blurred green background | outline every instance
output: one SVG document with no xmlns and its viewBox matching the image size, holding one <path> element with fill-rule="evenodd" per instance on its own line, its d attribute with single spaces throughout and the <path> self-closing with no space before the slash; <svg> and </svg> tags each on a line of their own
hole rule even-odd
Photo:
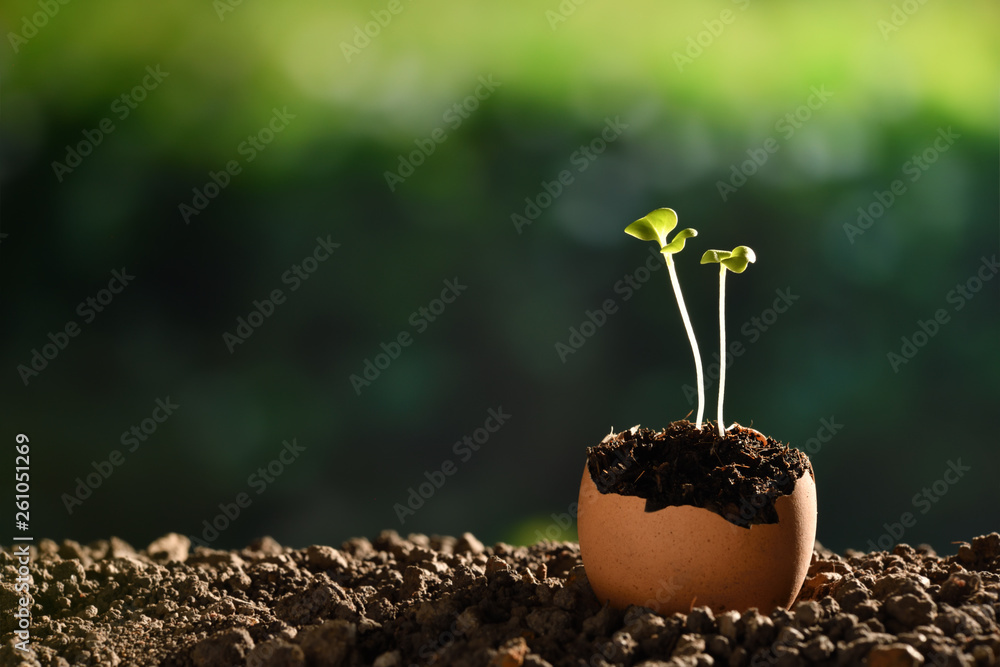
<svg viewBox="0 0 1000 667">
<path fill-rule="evenodd" d="M 900 540 L 954 553 L 952 542 L 999 529 L 997 408 L 999 281 L 989 260 L 998 253 L 998 6 L 986 0 L 966 3 L 625 2 L 463 4 L 438 1 L 251 3 L 13 2 L 0 9 L 2 212 L 2 438 L 30 435 L 33 535 L 86 541 L 116 535 L 140 546 L 171 530 L 229 549 L 266 534 L 294 547 L 395 530 L 454 535 L 470 530 L 486 542 L 568 538 L 586 447 L 633 423 L 658 428 L 696 409 L 682 388 L 695 383 L 691 355 L 664 270 L 643 273 L 651 247 L 621 233 L 630 221 L 666 205 L 701 233 L 676 262 L 707 368 L 718 354 L 717 271 L 697 264 L 704 249 L 751 245 L 759 262 L 727 281 L 727 336 L 745 347 L 727 372 L 726 416 L 811 452 L 819 487 L 819 540 L 838 551 Z M 285 300 L 232 353 L 222 337 L 279 288 Z M 80 504 L 66 500 L 117 449 L 120 463 Z M 70 321 L 80 328 L 36 375 L 23 372 Z M 121 436 L 144 422 L 156 430 L 130 452 Z M 134 278 L 119 294 L 100 292 L 123 266 Z M 319 237 L 340 245 L 326 261 L 308 263 Z M 158 398 L 179 405 L 161 424 L 151 420 Z M 369 386 L 360 385 L 367 361 L 387 365 Z M 452 303 L 436 302 L 448 280 L 464 286 Z M 511 416 L 493 433 L 484 431 L 491 408 Z M 796 297 L 783 313 L 771 312 L 778 290 Z M 580 326 L 610 298 L 602 327 Z M 592 334 L 570 355 L 571 327 Z M 923 345 L 901 364 L 903 336 Z M 840 425 L 826 443 L 816 439 L 825 421 Z M 377 357 L 405 332 L 397 358 Z M 916 333 L 943 310 L 933 337 Z M 78 304 L 112 296 L 100 313 Z M 715 381 L 711 381 L 706 415 L 715 418 Z M 295 284 L 294 265 L 316 270 Z M 281 442 L 294 440 L 301 449 L 293 460 Z M 906 511 L 916 520 L 891 536 Z"/>
</svg>

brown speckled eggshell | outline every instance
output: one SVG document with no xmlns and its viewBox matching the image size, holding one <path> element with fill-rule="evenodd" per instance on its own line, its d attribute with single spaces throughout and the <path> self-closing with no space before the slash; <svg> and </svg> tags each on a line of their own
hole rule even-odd
<svg viewBox="0 0 1000 667">
<path fill-rule="evenodd" d="M 644 512 L 645 500 L 639 497 L 600 493 L 585 466 L 579 497 L 578 530 L 582 558 L 590 584 L 601 602 L 609 601 L 613 607 L 624 608 L 631 604 L 648 607 L 660 614 L 687 613 L 693 606 L 708 606 L 717 612 L 733 609 L 741 612 L 755 606 L 765 615 L 777 607 L 787 608 L 796 598 L 807 573 L 815 540 L 817 516 L 816 489 L 812 474 L 806 473 L 796 483 L 792 493 L 775 500 L 779 522 L 743 528 L 734 525 L 712 511 L 691 506 L 672 506 L 651 513 Z"/>
</svg>

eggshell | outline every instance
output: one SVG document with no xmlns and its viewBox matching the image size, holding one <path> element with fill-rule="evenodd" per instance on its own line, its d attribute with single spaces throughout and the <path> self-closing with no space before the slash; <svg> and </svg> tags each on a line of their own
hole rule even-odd
<svg viewBox="0 0 1000 667">
<path fill-rule="evenodd" d="M 788 608 L 799 592 L 806 575 L 814 544 L 817 518 L 816 489 L 812 475 L 807 473 L 798 479 L 792 493 L 775 499 L 779 523 L 737 527 L 713 511 L 691 506 L 672 506 L 650 513 L 644 511 L 645 501 L 640 497 L 600 493 L 585 466 L 578 506 L 578 532 L 582 558 L 590 584 L 598 598 L 621 610 L 631 604 L 648 607 L 659 613 L 687 612 L 695 606 L 708 606 L 717 612 L 734 609 L 741 612 L 753 606 L 765 614 L 778 607 Z"/>
</svg>

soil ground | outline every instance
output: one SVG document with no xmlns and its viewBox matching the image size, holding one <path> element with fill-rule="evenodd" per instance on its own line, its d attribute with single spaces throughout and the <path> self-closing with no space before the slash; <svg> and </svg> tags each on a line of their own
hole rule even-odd
<svg viewBox="0 0 1000 667">
<path fill-rule="evenodd" d="M 171 533 L 138 551 L 117 538 L 88 545 L 44 540 L 31 553 L 32 621 L 29 653 L 16 650 L 12 615 L 21 595 L 14 590 L 19 565 L 10 546 L 1 551 L 0 626 L 0 666 L 136 665 L 377 666 L 437 665 L 518 667 L 632 665 L 869 665 L 873 667 L 917 665 L 1000 665 L 1000 534 L 994 533 L 961 544 L 957 555 L 939 558 L 930 548 L 899 545 L 889 552 L 835 554 L 817 545 L 806 583 L 793 608 L 763 615 L 754 610 L 715 614 L 704 608 L 662 617 L 655 609 L 634 607 L 623 612 L 600 606 L 589 587 L 576 543 L 543 542 L 530 547 L 484 546 L 473 536 L 403 538 L 388 530 L 372 540 L 357 538 L 340 545 L 290 549 L 267 537 L 238 552 L 191 548 L 187 538 Z"/>
</svg>

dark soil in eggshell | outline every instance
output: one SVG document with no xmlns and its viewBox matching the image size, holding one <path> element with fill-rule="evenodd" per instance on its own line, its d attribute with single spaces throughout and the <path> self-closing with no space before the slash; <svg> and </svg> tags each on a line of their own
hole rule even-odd
<svg viewBox="0 0 1000 667">
<path fill-rule="evenodd" d="M 811 463 L 805 454 L 749 428 L 734 423 L 720 439 L 716 423 L 706 421 L 699 431 L 691 421 L 679 420 L 658 432 L 636 426 L 624 432 L 610 434 L 598 445 L 588 448 L 587 467 L 599 492 L 639 497 L 646 500 L 645 511 L 652 512 L 670 506 L 688 505 L 713 511 L 735 525 L 747 528 L 756 524 L 773 524 L 779 522 L 774 502 L 781 496 L 791 494 L 798 479 L 807 473 L 813 475 Z"/>
</svg>

